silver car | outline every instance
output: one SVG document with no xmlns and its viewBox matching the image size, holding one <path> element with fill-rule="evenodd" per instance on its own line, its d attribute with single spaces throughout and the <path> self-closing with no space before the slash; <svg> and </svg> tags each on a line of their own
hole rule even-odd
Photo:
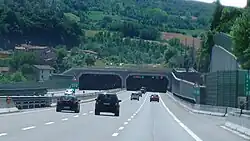
<svg viewBox="0 0 250 141">
<path fill-rule="evenodd" d="M 140 97 L 138 93 L 132 93 L 131 96 L 131 100 L 138 100 L 139 102 L 139 97 Z"/>
</svg>

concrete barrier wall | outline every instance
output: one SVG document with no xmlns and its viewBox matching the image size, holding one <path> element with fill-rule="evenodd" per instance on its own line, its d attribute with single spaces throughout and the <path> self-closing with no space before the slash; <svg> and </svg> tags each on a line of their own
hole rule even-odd
<svg viewBox="0 0 250 141">
<path fill-rule="evenodd" d="M 0 98 L 0 108 L 11 108 L 16 107 L 14 101 L 11 99 L 9 104 L 7 104 L 6 98 L 8 97 L 4 98 Z"/>
<path fill-rule="evenodd" d="M 194 92 L 194 87 L 195 83 L 184 80 L 176 77 L 174 73 L 172 73 L 172 77 L 171 80 L 172 78 L 171 82 L 172 81 L 171 85 L 172 87 L 171 92 L 177 96 L 189 101 L 192 102 L 200 103 L 206 101 L 204 100 L 199 99 L 201 98 L 205 98 L 205 90 L 200 90 L 206 87 L 202 86 L 199 85 L 200 93 L 200 95 L 195 95 Z"/>
</svg>

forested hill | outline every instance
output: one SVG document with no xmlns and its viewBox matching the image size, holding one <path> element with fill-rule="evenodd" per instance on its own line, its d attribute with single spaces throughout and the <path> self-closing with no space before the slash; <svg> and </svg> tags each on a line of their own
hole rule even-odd
<svg viewBox="0 0 250 141">
<path fill-rule="evenodd" d="M 195 29 L 207 29 L 209 26 L 211 16 L 214 9 L 213 4 L 207 4 L 198 2 L 181 0 L 116 0 L 51 0 L 0 0 L 0 46 L 5 49 L 12 48 L 17 44 L 28 42 L 35 44 L 55 46 L 61 44 L 65 45 L 69 47 L 78 46 L 84 39 L 84 29 L 98 30 L 103 29 L 113 31 L 120 31 L 126 36 L 132 37 L 137 36 L 144 39 L 155 39 L 157 38 L 156 34 L 151 36 L 151 33 L 158 33 L 158 31 L 170 31 L 182 29 L 194 30 Z M 124 29 L 125 26 L 133 27 L 130 30 Z M 143 30 L 144 35 L 139 35 L 141 34 Z M 136 31 L 132 33 L 129 31 Z"/>
</svg>

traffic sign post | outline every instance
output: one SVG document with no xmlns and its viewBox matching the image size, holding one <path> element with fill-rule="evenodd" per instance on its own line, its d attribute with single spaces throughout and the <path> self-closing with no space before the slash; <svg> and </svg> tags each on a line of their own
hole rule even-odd
<svg viewBox="0 0 250 141">
<path fill-rule="evenodd" d="M 245 75 L 245 96 L 249 96 L 250 94 L 250 76 L 248 71 Z"/>
</svg>

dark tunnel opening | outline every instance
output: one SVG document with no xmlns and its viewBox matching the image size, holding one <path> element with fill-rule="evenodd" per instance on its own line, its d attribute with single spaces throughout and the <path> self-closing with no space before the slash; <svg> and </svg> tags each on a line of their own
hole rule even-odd
<svg viewBox="0 0 250 141">
<path fill-rule="evenodd" d="M 143 75 L 130 75 L 126 80 L 126 86 L 127 90 L 132 91 L 136 91 L 140 90 L 141 87 L 146 87 L 147 91 L 152 92 L 158 92 L 165 93 L 167 90 L 169 81 L 168 80 L 166 76 L 161 76 Z"/>
<path fill-rule="evenodd" d="M 121 88 L 122 86 L 122 80 L 120 76 L 119 75 L 109 74 L 82 74 L 79 79 L 79 89 L 82 90 L 103 90 L 112 89 Z"/>
</svg>

